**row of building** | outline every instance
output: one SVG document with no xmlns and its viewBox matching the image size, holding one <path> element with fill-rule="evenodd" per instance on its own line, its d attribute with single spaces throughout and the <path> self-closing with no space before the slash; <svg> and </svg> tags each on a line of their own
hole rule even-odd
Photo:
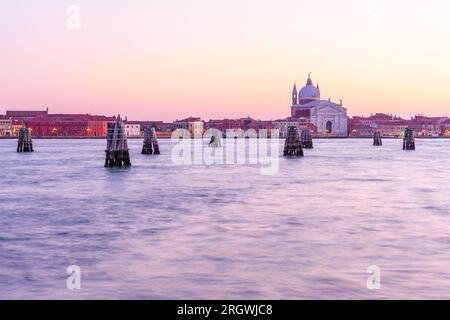
<svg viewBox="0 0 450 320">
<path fill-rule="evenodd" d="M 49 114 L 48 109 L 43 111 L 7 111 L 5 115 L 0 115 L 0 135 L 5 136 L 16 136 L 21 127 L 25 125 L 31 129 L 34 136 L 41 137 L 58 136 L 85 137 L 106 136 L 107 132 L 107 126 L 108 122 L 113 121 L 114 117 L 99 116 L 84 114 Z"/>
<path fill-rule="evenodd" d="M 186 129 L 194 136 L 201 136 L 207 129 L 217 129 L 223 132 L 254 129 L 257 133 L 261 129 L 268 130 L 269 134 L 274 128 L 280 131 L 280 137 L 286 137 L 288 127 L 293 126 L 301 129 L 308 128 L 314 136 L 335 136 L 372 137 L 377 130 L 384 136 L 398 137 L 403 135 L 405 128 L 412 128 L 417 136 L 431 137 L 450 136 L 450 117 L 428 117 L 421 115 L 417 115 L 409 119 L 404 119 L 400 117 L 388 114 L 377 113 L 367 117 L 361 116 L 347 117 L 345 125 L 345 134 L 341 132 L 336 133 L 331 130 L 324 132 L 306 116 L 297 117 L 293 116 L 283 119 L 265 121 L 253 119 L 249 117 L 240 119 L 220 119 L 205 121 L 199 118 L 192 117 L 168 123 L 161 121 L 129 121 L 125 119 L 126 133 L 128 137 L 142 137 L 145 126 L 155 127 L 159 138 L 170 137 L 172 132 L 177 129 Z M 117 117 L 83 114 L 51 114 L 46 111 L 7 111 L 5 115 L 0 115 L 0 136 L 17 136 L 18 132 L 23 125 L 29 127 L 34 137 L 105 137 L 107 133 L 107 126 L 109 122 L 115 121 Z"/>
<path fill-rule="evenodd" d="M 168 123 L 161 121 L 131 121 L 125 120 L 126 133 L 128 137 L 142 137 L 144 128 L 150 126 L 155 128 L 159 137 L 170 137 L 172 132 L 177 129 L 186 129 L 194 136 L 201 136 L 207 129 L 217 129 L 223 132 L 254 129 L 257 133 L 261 129 L 268 130 L 269 134 L 274 128 L 280 131 L 280 137 L 286 137 L 288 127 L 293 126 L 301 129 L 308 128 L 314 136 L 335 136 L 372 137 L 377 130 L 384 136 L 398 137 L 403 135 L 405 128 L 412 128 L 417 136 L 431 137 L 450 136 L 450 117 L 428 117 L 421 115 L 417 115 L 409 119 L 404 119 L 400 117 L 388 114 L 377 113 L 367 117 L 361 116 L 347 117 L 346 122 L 346 133 L 321 132 L 316 124 L 312 123 L 310 118 L 293 116 L 283 119 L 265 121 L 253 119 L 249 117 L 240 119 L 219 119 L 206 121 L 193 117 Z M 83 114 L 51 114 L 46 111 L 7 111 L 5 115 L 0 115 L 0 136 L 17 136 L 18 132 L 23 125 L 29 127 L 34 137 L 105 137 L 107 133 L 107 126 L 109 122 L 115 121 L 117 117 Z"/>
<path fill-rule="evenodd" d="M 48 109 L 43 111 L 6 111 L 6 115 L 0 115 L 0 136 L 17 136 L 19 130 L 25 125 L 31 130 L 33 136 L 38 137 L 106 137 L 107 131 L 108 123 L 116 121 L 116 116 L 111 117 L 99 115 L 81 114 L 51 114 Z M 256 120 L 249 117 L 241 119 L 229 119 L 204 121 L 197 117 L 190 117 L 186 119 L 178 120 L 173 122 L 155 121 L 129 121 L 126 117 L 124 121 L 126 133 L 128 137 L 139 137 L 143 136 L 145 127 L 154 127 L 159 137 L 170 137 L 173 131 L 177 129 L 184 129 L 189 131 L 192 136 L 201 136 L 208 129 L 212 128 L 220 130 L 225 133 L 228 130 L 245 130 L 253 129 L 258 132 L 261 129 L 273 129 L 272 121 L 266 121 Z"/>
<path fill-rule="evenodd" d="M 45 111 L 6 111 L 6 115 L 0 115 L 0 136 L 17 136 L 18 132 L 22 126 L 26 125 L 31 131 L 33 136 L 38 137 L 107 137 L 108 123 L 116 121 L 116 116 L 109 116 L 85 114 L 51 114 L 47 108 Z M 203 129 L 203 122 L 196 117 L 170 123 L 165 123 L 162 121 L 129 121 L 125 119 L 126 134 L 130 137 L 138 137 L 143 136 L 143 129 L 147 126 L 151 126 L 155 127 L 161 136 L 165 135 L 170 136 L 172 131 L 178 128 L 183 128 L 194 131 L 198 130 L 200 133 Z"/>
<path fill-rule="evenodd" d="M 446 117 L 429 117 L 422 115 L 417 115 L 408 119 L 404 119 L 400 117 L 389 114 L 378 113 L 370 116 L 369 117 L 357 116 L 349 118 L 349 136 L 358 137 L 369 137 L 373 136 L 375 132 L 379 131 L 384 136 L 398 137 L 403 135 L 405 128 L 409 128 L 413 129 L 415 135 L 420 137 L 437 137 L 450 136 L 450 118 Z"/>
<path fill-rule="evenodd" d="M 289 117 L 277 120 L 263 121 L 250 118 L 213 120 L 205 121 L 199 118 L 193 117 L 168 123 L 161 121 L 129 121 L 125 119 L 126 134 L 130 137 L 138 137 L 143 136 L 144 127 L 150 126 L 155 127 L 158 137 L 170 137 L 172 132 L 177 129 L 186 129 L 194 136 L 201 136 L 205 130 L 214 128 L 223 132 L 254 129 L 257 133 L 261 129 L 267 130 L 269 135 L 273 129 L 277 129 L 281 137 L 286 138 L 288 127 L 293 126 L 303 129 L 308 128 L 314 136 L 335 137 L 372 137 L 377 130 L 385 136 L 401 136 L 406 128 L 412 128 L 417 136 L 450 136 L 450 119 L 446 117 L 429 117 L 418 115 L 409 119 L 403 119 L 393 115 L 377 113 L 369 117 L 357 116 L 350 118 L 347 114 L 347 110 L 341 99 L 338 104 L 330 99 L 322 100 L 319 84 L 314 85 L 310 74 L 304 86 L 299 91 L 294 83 Z M 0 115 L 0 136 L 16 136 L 20 128 L 25 125 L 31 129 L 33 136 L 42 137 L 106 137 L 108 123 L 115 121 L 116 117 L 85 114 L 49 114 L 48 109 L 44 111 L 7 111 L 5 115 Z"/>
<path fill-rule="evenodd" d="M 388 114 L 377 113 L 367 117 L 360 116 L 348 117 L 347 112 L 347 108 L 343 106 L 342 99 L 337 104 L 330 99 L 326 100 L 321 99 L 321 93 L 319 84 L 314 85 L 310 74 L 305 85 L 298 92 L 295 83 L 292 93 L 291 117 L 274 123 L 274 127 L 278 128 L 284 133 L 286 129 L 286 121 L 290 125 L 302 127 L 309 125 L 317 136 L 342 136 L 365 137 L 373 137 L 375 132 L 379 132 L 384 136 L 390 136 L 395 137 L 402 136 L 406 128 L 411 128 L 416 136 L 436 137 L 445 136 L 450 136 L 450 120 L 447 116 L 439 117 L 429 117 L 422 115 L 417 115 L 409 119 L 405 119 Z"/>
</svg>

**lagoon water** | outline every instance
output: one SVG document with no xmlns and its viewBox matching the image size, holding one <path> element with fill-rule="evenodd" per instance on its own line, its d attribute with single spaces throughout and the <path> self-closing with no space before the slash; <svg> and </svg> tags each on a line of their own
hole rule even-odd
<svg viewBox="0 0 450 320">
<path fill-rule="evenodd" d="M 140 155 L 142 140 L 129 140 L 133 167 L 127 170 L 107 169 L 103 168 L 105 140 L 34 140 L 35 154 L 17 154 L 15 140 L 0 140 L 0 299 L 253 299 L 367 299 L 450 298 L 450 140 L 418 140 L 416 152 L 401 151 L 401 140 L 385 140 L 382 148 L 374 148 L 371 140 L 315 140 L 315 149 L 306 151 L 303 159 L 280 159 L 279 173 L 264 177 L 256 165 L 176 166 L 170 161 L 171 141 L 159 141 L 162 155 L 156 157 Z M 77 264 L 81 269 L 81 290 L 67 290 L 66 285 L 66 267 Z M 374 265 L 381 269 L 381 290 L 367 289 L 368 267 Z"/>
</svg>

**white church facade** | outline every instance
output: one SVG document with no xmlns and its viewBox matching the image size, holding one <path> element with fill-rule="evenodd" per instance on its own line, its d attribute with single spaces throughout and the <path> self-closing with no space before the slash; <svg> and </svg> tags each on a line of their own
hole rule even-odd
<svg viewBox="0 0 450 320">
<path fill-rule="evenodd" d="M 310 75 L 309 75 L 305 86 L 298 91 L 295 84 L 293 90 L 292 95 L 291 118 L 301 118 L 309 120 L 309 123 L 313 125 L 317 128 L 317 134 L 327 136 L 337 136 L 344 137 L 348 135 L 347 120 L 347 110 L 342 104 L 342 99 L 339 104 L 331 101 L 331 99 L 327 100 L 321 100 L 321 95 L 319 85 L 314 86 Z"/>
</svg>

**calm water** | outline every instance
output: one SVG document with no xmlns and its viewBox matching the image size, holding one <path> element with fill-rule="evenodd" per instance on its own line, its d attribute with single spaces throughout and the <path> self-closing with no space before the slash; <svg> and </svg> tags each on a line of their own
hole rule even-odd
<svg viewBox="0 0 450 320">
<path fill-rule="evenodd" d="M 171 141 L 160 141 L 162 155 L 157 157 L 139 155 L 142 140 L 130 140 L 133 167 L 128 170 L 103 169 L 105 141 L 99 140 L 35 140 L 35 154 L 15 154 L 16 141 L 0 139 L 0 298 L 65 299 L 105 298 L 144 299 L 189 299 L 216 298 L 237 299 L 450 298 L 450 140 L 419 140 L 416 152 L 401 151 L 401 140 L 385 140 L 383 148 L 373 148 L 370 140 L 315 140 L 315 150 L 307 150 L 304 159 L 280 159 L 279 173 L 274 176 L 262 176 L 257 166 L 174 166 L 170 159 Z M 82 289 L 77 291 L 66 290 L 66 267 L 75 264 L 82 268 Z M 367 290 L 367 267 L 374 264 L 381 268 L 381 291 Z"/>
</svg>

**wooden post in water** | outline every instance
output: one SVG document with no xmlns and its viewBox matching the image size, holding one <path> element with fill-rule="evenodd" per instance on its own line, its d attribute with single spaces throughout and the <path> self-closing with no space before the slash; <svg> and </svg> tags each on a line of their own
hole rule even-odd
<svg viewBox="0 0 450 320">
<path fill-rule="evenodd" d="M 107 141 L 106 158 L 105 167 L 113 168 L 116 167 L 127 167 L 131 166 L 131 164 L 129 152 L 125 130 L 125 126 L 119 115 L 116 122 L 112 123 L 108 123 L 108 132 Z"/>
<path fill-rule="evenodd" d="M 302 144 L 297 128 L 293 126 L 292 126 L 288 128 L 288 130 L 287 137 L 285 141 L 284 152 L 284 156 L 287 157 L 303 157 L 304 155 Z"/>
<path fill-rule="evenodd" d="M 313 144 L 311 132 L 309 129 L 303 129 L 301 134 L 301 138 L 302 146 L 304 149 L 311 149 L 313 148 Z"/>
<path fill-rule="evenodd" d="M 373 145 L 376 146 L 382 146 L 382 135 L 380 131 L 376 131 L 374 134 L 374 141 Z"/>
<path fill-rule="evenodd" d="M 223 135 L 221 131 L 214 129 L 210 129 L 213 133 L 211 137 L 210 141 L 208 145 L 211 148 L 220 148 L 222 147 L 221 136 Z"/>
<path fill-rule="evenodd" d="M 150 155 L 154 154 L 155 155 L 159 155 L 160 153 L 159 146 L 157 138 L 155 129 L 150 127 L 145 127 L 144 130 L 144 141 L 143 145 L 142 154 L 146 154 Z"/>
<path fill-rule="evenodd" d="M 406 128 L 403 142 L 403 150 L 415 150 L 415 142 L 414 133 L 412 129 L 408 128 Z"/>
<path fill-rule="evenodd" d="M 33 147 L 31 133 L 29 129 L 25 126 L 19 130 L 18 137 L 18 141 L 17 152 L 21 153 L 24 152 L 34 152 Z"/>
<path fill-rule="evenodd" d="M 153 148 L 153 154 L 156 155 L 160 155 L 159 144 L 158 142 L 155 128 L 152 128 L 151 131 L 151 137 Z"/>
</svg>

